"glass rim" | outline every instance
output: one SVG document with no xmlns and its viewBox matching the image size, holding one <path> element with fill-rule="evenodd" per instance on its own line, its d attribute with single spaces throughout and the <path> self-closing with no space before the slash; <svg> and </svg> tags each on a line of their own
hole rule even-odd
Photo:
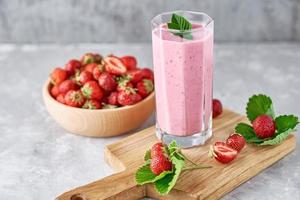
<svg viewBox="0 0 300 200">
<path fill-rule="evenodd" d="M 157 15 L 151 19 L 151 25 L 154 27 L 158 27 L 160 30 L 169 31 L 171 30 L 173 34 L 174 33 L 189 33 L 198 31 L 202 30 L 207 27 L 215 21 L 207 14 L 203 12 L 192 11 L 180 10 L 176 10 L 174 11 L 170 11 L 161 13 Z M 156 19 L 162 16 L 166 15 L 170 15 L 178 12 L 183 12 L 192 14 L 197 15 L 202 15 L 208 18 L 208 22 L 203 26 L 195 28 L 193 28 L 189 30 L 185 30 L 183 31 L 174 29 L 170 29 L 165 27 L 159 27 L 159 26 L 163 23 L 156 23 L 155 20 Z"/>
</svg>

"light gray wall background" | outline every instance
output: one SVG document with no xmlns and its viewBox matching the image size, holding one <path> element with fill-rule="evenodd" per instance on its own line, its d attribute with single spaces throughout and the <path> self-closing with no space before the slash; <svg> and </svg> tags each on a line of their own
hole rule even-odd
<svg viewBox="0 0 300 200">
<path fill-rule="evenodd" d="M 263 42 L 286 41 L 300 41 L 300 0 L 0 0 L 0 42 L 5 43 L 68 43 L 91 42 L 109 43 L 112 42 L 150 42 L 150 21 L 152 17 L 161 12 L 181 9 L 185 10 L 204 11 L 214 18 L 215 22 L 215 37 L 217 42 Z"/>
</svg>

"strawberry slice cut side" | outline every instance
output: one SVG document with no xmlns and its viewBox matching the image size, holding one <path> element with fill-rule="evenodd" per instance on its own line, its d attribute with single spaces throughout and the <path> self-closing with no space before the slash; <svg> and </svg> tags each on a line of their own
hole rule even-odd
<svg viewBox="0 0 300 200">
<path fill-rule="evenodd" d="M 233 149 L 230 147 L 225 144 L 227 143 L 221 142 L 216 142 L 213 147 L 213 154 L 215 158 L 215 159 L 224 164 L 226 164 L 230 162 L 235 159 L 238 153 L 237 150 Z"/>
<path fill-rule="evenodd" d="M 126 67 L 121 60 L 121 59 L 115 56 L 109 56 L 105 58 L 104 57 L 105 67 L 106 71 L 112 74 L 119 75 L 125 74 L 127 72 L 127 68 Z"/>
</svg>

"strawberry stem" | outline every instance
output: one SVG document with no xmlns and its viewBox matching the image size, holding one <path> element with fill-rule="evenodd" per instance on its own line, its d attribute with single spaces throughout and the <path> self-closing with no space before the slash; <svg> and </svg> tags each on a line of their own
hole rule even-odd
<svg viewBox="0 0 300 200">
<path fill-rule="evenodd" d="M 184 158 L 184 159 L 188 161 L 194 165 L 196 166 L 199 165 L 187 157 L 179 150 L 179 152 Z"/>
</svg>

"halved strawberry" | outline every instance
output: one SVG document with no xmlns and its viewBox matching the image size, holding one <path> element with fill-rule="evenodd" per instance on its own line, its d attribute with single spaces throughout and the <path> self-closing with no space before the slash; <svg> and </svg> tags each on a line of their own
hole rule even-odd
<svg viewBox="0 0 300 200">
<path fill-rule="evenodd" d="M 135 57 L 131 56 L 124 56 L 120 58 L 122 59 L 121 60 L 125 66 L 126 66 L 127 70 L 133 70 L 137 68 L 137 61 Z"/>
<path fill-rule="evenodd" d="M 222 162 L 220 163 L 226 164 L 230 162 L 235 159 L 238 153 L 237 150 L 233 149 L 225 144 L 224 142 L 216 142 L 213 147 L 212 146 L 211 152 L 217 161 Z"/>
<path fill-rule="evenodd" d="M 125 74 L 127 70 L 126 66 L 123 63 L 120 58 L 119 58 L 115 56 L 109 56 L 105 58 L 104 57 L 105 67 L 106 71 L 112 74 L 118 75 Z"/>
<path fill-rule="evenodd" d="M 226 141 L 227 146 L 228 146 L 238 151 L 239 152 L 243 149 L 246 143 L 246 142 L 243 136 L 239 134 L 235 133 L 231 135 L 230 135 Z"/>
</svg>

